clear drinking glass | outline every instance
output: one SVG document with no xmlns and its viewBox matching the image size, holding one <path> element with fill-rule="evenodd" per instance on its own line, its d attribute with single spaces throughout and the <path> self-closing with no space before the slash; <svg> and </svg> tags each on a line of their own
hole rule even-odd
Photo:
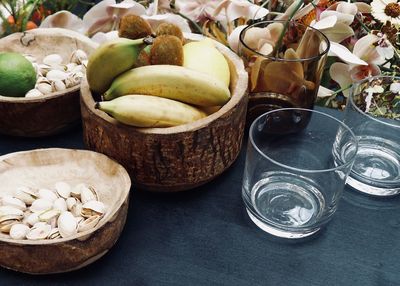
<svg viewBox="0 0 400 286">
<path fill-rule="evenodd" d="M 300 238 L 308 236 L 316 232 L 327 223 L 335 212 L 345 184 L 346 179 L 351 169 L 357 150 L 357 139 L 351 130 L 343 123 L 331 116 L 318 111 L 298 108 L 289 108 L 271 111 L 260 116 L 252 124 L 250 128 L 242 190 L 242 196 L 249 216 L 258 227 L 273 235 L 286 238 Z M 342 154 L 346 154 L 343 161 L 338 164 L 336 158 Z"/>
<path fill-rule="evenodd" d="M 354 84 L 346 106 L 344 123 L 348 125 L 356 135 L 359 140 L 359 148 L 353 168 L 347 182 L 353 188 L 364 193 L 377 196 L 388 196 L 395 195 L 400 193 L 400 77 L 382 76 L 369 78 Z"/>
<path fill-rule="evenodd" d="M 246 28 L 240 33 L 238 53 L 243 60 L 249 76 L 249 100 L 247 121 L 249 125 L 260 115 L 268 111 L 281 108 L 300 108 L 313 109 L 330 45 L 328 38 L 318 30 L 295 21 L 288 22 L 285 30 L 286 21 L 271 20 L 254 23 Z M 280 45 L 279 40 L 280 34 L 284 34 Z"/>
</svg>

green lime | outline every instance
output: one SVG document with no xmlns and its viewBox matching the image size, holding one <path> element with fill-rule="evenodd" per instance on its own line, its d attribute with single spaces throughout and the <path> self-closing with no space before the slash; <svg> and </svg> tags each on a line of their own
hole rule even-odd
<svg viewBox="0 0 400 286">
<path fill-rule="evenodd" d="M 17 53 L 6 52 L 4 53 L 0 53 L 0 95 L 4 96 L 15 97 L 23 97 L 30 90 L 34 88 L 36 81 L 36 72 L 31 62 L 29 61 L 23 56 Z"/>
</svg>

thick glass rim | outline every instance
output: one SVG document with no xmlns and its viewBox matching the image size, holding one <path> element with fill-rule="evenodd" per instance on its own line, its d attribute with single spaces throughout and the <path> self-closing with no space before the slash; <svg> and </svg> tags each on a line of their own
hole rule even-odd
<svg viewBox="0 0 400 286">
<path fill-rule="evenodd" d="M 347 166 L 352 164 L 357 154 L 358 150 L 358 141 L 356 136 L 352 130 L 345 124 L 341 121 L 334 117 L 328 114 L 316 110 L 300 108 L 280 108 L 282 109 L 277 109 L 264 113 L 256 118 L 252 123 L 249 130 L 249 138 L 252 145 L 257 152 L 263 157 L 273 163 L 277 165 L 286 169 L 303 173 L 322 173 L 334 171 L 339 170 Z M 344 127 L 351 135 L 354 141 L 355 147 L 355 152 L 347 162 L 344 162 L 340 165 L 333 168 L 325 169 L 316 169 L 318 170 L 310 169 L 302 169 L 290 166 L 279 162 L 273 159 L 258 148 L 254 141 L 253 132 L 255 128 L 256 124 L 261 118 L 269 115 L 279 111 L 279 112 L 286 111 L 304 111 L 321 115 L 337 122 L 339 127 L 340 126 Z"/>
<path fill-rule="evenodd" d="M 307 25 L 293 21 L 295 20 L 289 21 L 313 30 L 315 31 L 323 37 L 326 43 L 326 47 L 324 51 L 315 56 L 307 58 L 297 59 L 285 59 L 267 55 L 261 53 L 249 47 L 244 41 L 244 36 L 247 30 L 251 29 L 250 28 L 264 24 L 277 22 L 281 23 L 285 23 L 287 21 L 281 20 L 265 20 L 267 21 L 263 21 L 252 23 L 254 24 L 249 25 L 242 30 L 239 35 L 239 54 L 240 52 L 240 45 L 260 56 L 276 61 L 293 62 L 302 62 L 315 60 L 320 58 L 329 52 L 330 46 L 330 42 L 326 35 L 320 31 L 319 30 Z"/>
<path fill-rule="evenodd" d="M 400 125 L 392 124 L 388 122 L 384 121 L 383 121 L 381 117 L 376 117 L 369 114 L 359 108 L 354 101 L 354 97 L 356 92 L 356 89 L 363 84 L 371 81 L 377 79 L 386 78 L 395 79 L 399 81 L 400 83 L 400 77 L 394 76 L 387 76 L 377 75 L 379 76 L 374 76 L 363 79 L 356 82 L 352 85 L 350 94 L 349 99 L 350 104 L 352 105 L 355 110 L 369 119 L 387 126 L 400 129 Z"/>
</svg>

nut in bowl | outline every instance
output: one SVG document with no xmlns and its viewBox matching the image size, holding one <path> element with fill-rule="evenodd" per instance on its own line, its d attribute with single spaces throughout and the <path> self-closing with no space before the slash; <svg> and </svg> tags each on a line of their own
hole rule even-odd
<svg viewBox="0 0 400 286">
<path fill-rule="evenodd" d="M 15 33 L 0 40 L 0 73 L 5 74 L 0 81 L 0 133 L 10 135 L 28 137 L 39 137 L 59 133 L 73 125 L 78 123 L 80 118 L 79 95 L 79 84 L 85 73 L 87 57 L 97 48 L 97 44 L 81 34 L 69 30 L 56 28 L 41 28 L 22 33 Z M 11 59 L 19 64 L 6 65 Z"/>
<path fill-rule="evenodd" d="M 0 179 L 2 183 L 0 189 L 0 266 L 18 271 L 35 274 L 43 274 L 65 272 L 81 268 L 93 262 L 102 256 L 114 245 L 122 230 L 126 220 L 129 199 L 130 179 L 124 168 L 104 155 L 89 151 L 61 149 L 40 149 L 32 151 L 14 153 L 0 157 Z"/>
</svg>

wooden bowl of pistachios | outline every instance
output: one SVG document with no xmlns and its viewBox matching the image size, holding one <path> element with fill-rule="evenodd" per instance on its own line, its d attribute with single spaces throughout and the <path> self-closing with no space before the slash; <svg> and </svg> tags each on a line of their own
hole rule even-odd
<svg viewBox="0 0 400 286">
<path fill-rule="evenodd" d="M 92 151 L 53 148 L 13 153 L 0 157 L 0 235 L 0 266 L 20 272 L 35 274 L 45 274 L 67 272 L 81 268 L 99 259 L 115 244 L 124 226 L 126 220 L 131 183 L 127 172 L 123 167 L 106 156 Z"/>
<path fill-rule="evenodd" d="M 57 28 L 40 28 L 21 33 L 15 33 L 0 39 L 0 53 L 17 53 L 22 55 L 31 62 L 37 74 L 36 82 L 29 91 L 19 94 L 6 94 L 0 91 L 0 133 L 10 135 L 24 137 L 40 137 L 59 133 L 80 122 L 79 90 L 80 82 L 85 75 L 87 57 L 97 48 L 97 44 L 82 34 L 70 30 Z"/>
</svg>

